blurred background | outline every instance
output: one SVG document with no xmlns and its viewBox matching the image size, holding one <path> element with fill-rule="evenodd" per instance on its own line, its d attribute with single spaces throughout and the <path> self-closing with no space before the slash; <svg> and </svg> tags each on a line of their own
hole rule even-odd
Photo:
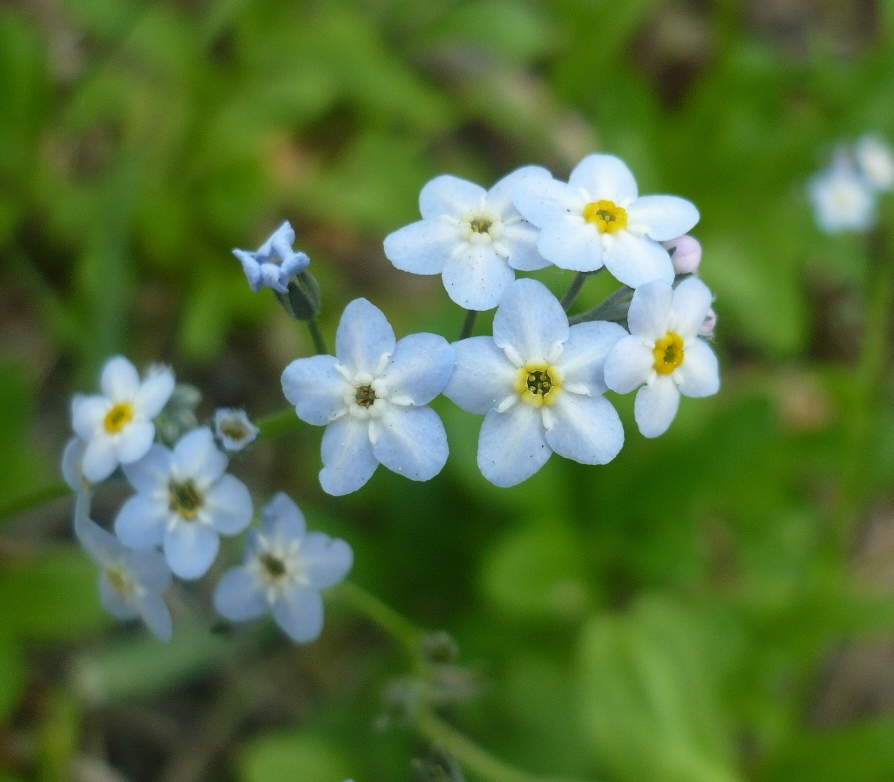
<svg viewBox="0 0 894 782">
<path fill-rule="evenodd" d="M 484 782 L 529 782 L 540 775 L 608 782 L 889 782 L 894 776 L 894 416 L 890 368 L 894 195 L 882 202 L 880 227 L 868 235 L 825 236 L 815 227 L 804 185 L 836 149 L 869 131 L 894 141 L 894 4 L 888 0 L 476 0 L 358 0 L 303 2 L 280 0 L 7 0 L 0 11 L 0 509 L 0 781 L 103 782 L 369 782 L 446 779 L 447 771 L 418 762 L 430 749 L 413 725 L 412 698 L 433 698 L 447 721 L 526 775 L 465 773 Z M 18 499 L 55 483 L 74 391 L 96 392 L 102 361 L 120 351 L 143 367 L 161 360 L 203 391 L 202 421 L 219 405 L 243 406 L 253 418 L 283 410 L 279 376 L 287 362 L 313 351 L 306 330 L 286 316 L 270 293 L 252 294 L 230 248 L 256 248 L 283 219 L 290 219 L 325 293 L 321 324 L 330 345 L 343 305 L 362 294 L 384 309 L 399 335 L 423 329 L 457 337 L 464 314 L 448 301 L 439 279 L 394 271 L 381 250 L 384 235 L 418 218 L 418 190 L 434 175 L 450 172 L 488 186 L 518 165 L 540 163 L 561 178 L 593 150 L 615 153 L 630 165 L 643 193 L 676 193 L 699 205 L 702 276 L 715 292 L 723 388 L 714 399 L 685 400 L 668 434 L 653 442 L 638 435 L 631 398 L 610 395 L 625 419 L 627 446 L 607 467 L 585 467 L 556 457 L 530 481 L 507 491 L 486 484 L 474 464 L 479 419 L 439 400 L 453 453 L 443 474 L 419 485 L 380 469 L 366 488 L 344 499 L 325 496 L 318 485 L 320 429 L 304 425 L 231 464 L 261 504 L 281 488 L 297 499 L 313 527 L 350 540 L 357 558 L 352 578 L 423 627 L 447 629 L 461 650 L 455 662 L 434 667 L 422 687 L 396 644 L 334 593 L 320 642 L 296 648 L 265 625 L 221 629 L 209 612 L 214 577 L 171 593 L 176 637 L 165 646 L 139 626 L 119 626 L 99 606 L 96 568 L 72 541 L 70 498 L 16 514 Z M 108 524 L 129 490 L 121 483 L 102 488 L 94 516 Z M 613 289 L 603 276 L 588 283 L 576 309 L 592 306 Z M 553 269 L 535 275 L 561 296 L 572 275 Z"/>
</svg>

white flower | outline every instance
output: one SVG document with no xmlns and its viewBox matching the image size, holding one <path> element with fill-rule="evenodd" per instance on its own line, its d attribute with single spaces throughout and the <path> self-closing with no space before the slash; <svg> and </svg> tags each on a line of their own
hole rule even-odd
<svg viewBox="0 0 894 782">
<path fill-rule="evenodd" d="M 515 203 L 522 215 L 541 230 L 537 245 L 542 256 L 561 268 L 584 272 L 594 271 L 604 266 L 620 281 L 633 288 L 655 279 L 673 282 L 674 270 L 669 253 L 660 243 L 685 235 L 697 222 L 700 214 L 691 202 L 675 196 L 640 196 L 633 175 L 621 160 L 611 155 L 595 154 L 583 159 L 574 169 L 567 184 L 556 180 L 532 179 L 520 183 L 515 194 Z"/>
<path fill-rule="evenodd" d="M 878 191 L 890 191 L 894 185 L 894 156 L 890 146 L 877 136 L 871 135 L 865 135 L 856 142 L 854 153 L 856 163 L 860 171 L 871 186 Z"/>
<path fill-rule="evenodd" d="M 424 333 L 412 334 L 397 342 L 393 330 L 382 312 L 365 299 L 354 300 L 346 307 L 336 334 L 336 356 L 322 355 L 294 360 L 282 373 L 282 388 L 287 399 L 296 406 L 297 416 L 310 424 L 327 426 L 322 441 L 321 487 L 329 494 L 342 495 L 358 490 L 371 478 L 379 463 L 411 480 L 428 481 L 442 470 L 448 455 L 447 436 L 440 418 L 427 404 L 440 394 L 454 368 L 453 350 L 442 336 Z"/>
<path fill-rule="evenodd" d="M 808 194 L 813 204 L 815 217 L 820 229 L 831 234 L 847 231 L 866 232 L 876 223 L 876 196 L 863 177 L 844 158 L 839 158 L 831 167 L 813 176 L 808 185 Z"/>
<path fill-rule="evenodd" d="M 260 430 L 253 424 L 244 411 L 230 408 L 220 408 L 215 412 L 214 421 L 214 430 L 225 450 L 232 452 L 239 452 L 256 439 Z"/>
<path fill-rule="evenodd" d="M 610 389 L 620 393 L 627 393 L 640 386 L 635 402 L 635 419 L 642 434 L 647 437 L 656 437 L 666 431 L 676 414 L 681 394 L 692 397 L 706 397 L 719 391 L 719 375 L 717 359 L 712 350 L 698 335 L 709 314 L 712 297 L 706 285 L 698 278 L 689 278 L 675 288 L 662 281 L 655 281 L 636 289 L 627 315 L 630 333 L 615 345 L 605 364 L 605 382 Z"/>
<path fill-rule="evenodd" d="M 501 301 L 493 321 L 493 337 L 475 337 L 455 342 L 456 368 L 443 394 L 467 412 L 486 415 L 479 435 L 478 464 L 485 478 L 500 487 L 516 485 L 540 470 L 553 452 L 585 464 L 605 464 L 616 456 L 623 444 L 623 429 L 615 408 L 604 398 L 603 365 L 612 347 L 626 332 L 618 324 L 596 321 L 570 326 L 562 306 L 547 288 L 533 279 L 515 280 Z"/>
<path fill-rule="evenodd" d="M 115 522 L 115 532 L 125 545 L 138 549 L 162 545 L 171 570 L 182 579 L 197 579 L 206 573 L 219 551 L 219 534 L 234 535 L 243 531 L 251 521 L 253 507 L 249 491 L 242 482 L 225 472 L 229 460 L 216 447 L 210 429 L 202 427 L 187 434 L 179 440 L 172 451 L 156 444 L 140 462 L 124 466 L 125 475 L 138 492 L 121 507 Z"/>
<path fill-rule="evenodd" d="M 531 271 L 549 266 L 536 248 L 537 230 L 519 214 L 513 203 L 513 191 L 520 183 L 530 180 L 550 180 L 551 176 L 545 168 L 529 166 L 514 171 L 499 181 L 488 191 L 474 183 L 449 175 L 439 176 L 426 184 L 420 194 L 420 209 L 423 219 L 390 234 L 384 241 L 385 254 L 396 268 L 418 274 L 442 274 L 445 287 L 451 299 L 464 308 L 482 311 L 496 307 L 503 292 L 515 277 L 514 270 Z"/>
<path fill-rule="evenodd" d="M 293 250 L 292 246 L 295 240 L 295 233 L 289 221 L 284 221 L 256 252 L 237 249 L 232 251 L 242 264 L 246 276 L 253 291 L 259 292 L 262 287 L 268 287 L 280 293 L 287 294 L 289 281 L 308 267 L 310 260 L 306 253 Z"/>
<path fill-rule="evenodd" d="M 82 463 L 83 475 L 90 482 L 98 482 L 109 476 L 119 464 L 130 464 L 142 458 L 151 447 L 155 434 L 155 426 L 152 419 L 161 412 L 174 390 L 174 375 L 167 368 L 156 368 L 141 382 L 133 363 L 121 356 L 115 356 L 105 364 L 101 377 L 102 395 L 75 395 L 72 401 L 72 422 L 76 434 L 86 442 Z"/>
</svg>

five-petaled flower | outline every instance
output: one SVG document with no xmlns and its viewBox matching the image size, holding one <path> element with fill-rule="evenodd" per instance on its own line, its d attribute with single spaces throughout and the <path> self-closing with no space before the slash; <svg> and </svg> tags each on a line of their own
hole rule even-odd
<svg viewBox="0 0 894 782">
<path fill-rule="evenodd" d="M 89 555 L 102 569 L 100 581 L 100 598 L 104 607 L 119 620 L 140 618 L 154 635 L 166 641 L 172 636 L 172 623 L 169 610 L 161 596 L 169 587 L 172 581 L 171 571 L 160 552 L 155 550 L 135 551 L 124 546 L 119 539 L 102 528 L 89 518 L 90 491 L 81 491 L 76 498 L 74 527 L 76 536 Z"/>
<path fill-rule="evenodd" d="M 418 274 L 442 274 L 445 287 L 450 298 L 464 308 L 481 311 L 496 308 L 502 294 L 515 278 L 515 270 L 532 271 L 550 265 L 536 249 L 537 230 L 521 216 L 513 203 L 513 191 L 523 182 L 552 181 L 549 172 L 541 167 L 527 166 L 510 173 L 487 191 L 477 184 L 449 175 L 438 176 L 423 187 L 419 201 L 422 219 L 391 234 L 384 241 L 385 254 L 398 269 Z"/>
<path fill-rule="evenodd" d="M 165 368 L 154 368 L 141 382 L 135 366 L 121 355 L 108 360 L 101 373 L 101 395 L 75 395 L 72 401 L 72 420 L 74 432 L 87 444 L 80 462 L 84 478 L 93 484 L 109 476 L 119 464 L 126 465 L 141 459 L 149 450 L 155 436 L 155 426 L 152 419 L 160 413 L 171 396 L 175 385 L 173 373 Z"/>
<path fill-rule="evenodd" d="M 412 334 L 397 342 L 392 328 L 381 311 L 365 299 L 352 300 L 343 313 L 336 335 L 336 356 L 322 355 L 294 360 L 282 373 L 282 388 L 287 399 L 296 406 L 297 416 L 308 423 L 327 426 L 323 436 L 321 486 L 329 494 L 342 495 L 358 490 L 370 479 L 379 463 L 413 480 L 429 480 L 441 471 L 449 454 L 446 433 L 440 418 L 427 404 L 441 393 L 454 367 L 454 354 L 444 337 L 427 333 Z"/>
<path fill-rule="evenodd" d="M 227 571 L 220 580 L 214 595 L 215 608 L 230 621 L 243 621 L 257 618 L 271 610 L 276 622 L 288 636 L 298 643 L 308 643 L 318 638 L 323 627 L 323 605 L 320 590 L 333 586 L 344 579 L 353 564 L 353 551 L 346 542 L 319 532 L 307 532 L 304 516 L 294 501 L 280 491 L 264 509 L 261 529 L 252 532 L 248 539 L 244 563 Z"/>
<path fill-rule="evenodd" d="M 226 451 L 233 452 L 241 451 L 255 440 L 259 433 L 258 427 L 254 425 L 243 410 L 228 408 L 220 408 L 215 411 L 214 422 L 214 430 L 217 437 Z"/>
<path fill-rule="evenodd" d="M 618 280 L 633 288 L 655 279 L 674 280 L 674 270 L 669 253 L 660 243 L 685 235 L 697 222 L 700 214 L 691 202 L 675 196 L 657 195 L 640 197 L 633 175 L 620 159 L 611 155 L 594 154 L 586 157 L 573 169 L 568 184 L 555 180 L 531 179 L 520 183 L 515 192 L 515 203 L 520 213 L 531 223 L 541 229 L 537 243 L 541 255 L 558 267 L 583 272 L 595 271 L 604 265 Z"/>
<path fill-rule="evenodd" d="M 171 570 L 182 579 L 197 579 L 207 572 L 219 550 L 219 534 L 232 535 L 242 532 L 250 523 L 253 510 L 251 497 L 245 484 L 226 472 L 228 458 L 216 448 L 210 428 L 202 427 L 189 432 L 178 441 L 172 451 L 156 444 L 141 461 L 124 467 L 126 476 L 138 492 L 121 507 L 115 522 L 115 532 L 126 546 L 140 549 L 162 545 Z"/>
<path fill-rule="evenodd" d="M 257 293 L 263 287 L 268 287 L 280 293 L 287 293 L 289 281 L 308 267 L 310 260 L 306 253 L 294 251 L 292 246 L 295 240 L 295 233 L 290 223 L 285 220 L 257 251 L 253 252 L 234 248 L 233 253 L 240 261 L 252 289 Z"/>
<path fill-rule="evenodd" d="M 814 175 L 808 183 L 808 195 L 812 203 L 816 220 L 820 229 L 826 233 L 833 234 L 851 231 L 858 233 L 866 232 L 874 226 L 877 214 L 876 193 L 867 180 L 855 167 L 852 161 L 844 154 L 840 154 L 830 167 Z"/>
<path fill-rule="evenodd" d="M 474 337 L 454 343 L 456 368 L 443 393 L 467 412 L 486 415 L 479 435 L 478 465 L 486 479 L 499 486 L 512 486 L 530 477 L 543 466 L 553 452 L 585 464 L 605 464 L 615 457 L 623 444 L 623 430 L 616 409 L 604 398 L 603 364 L 616 342 L 626 334 L 618 324 L 598 321 L 571 325 L 559 302 L 545 286 L 532 279 L 514 281 L 501 301 L 493 321 L 493 337 Z"/>
<path fill-rule="evenodd" d="M 662 281 L 655 281 L 636 289 L 627 315 L 630 334 L 619 341 L 612 351 L 605 365 L 605 381 L 609 388 L 620 393 L 627 393 L 642 385 L 636 396 L 634 409 L 635 419 L 642 434 L 647 437 L 657 437 L 667 430 L 676 414 L 681 394 L 692 397 L 707 397 L 719 391 L 718 361 L 711 348 L 698 335 L 708 319 L 711 308 L 712 296 L 706 285 L 698 278 L 688 278 L 675 288 Z"/>
</svg>

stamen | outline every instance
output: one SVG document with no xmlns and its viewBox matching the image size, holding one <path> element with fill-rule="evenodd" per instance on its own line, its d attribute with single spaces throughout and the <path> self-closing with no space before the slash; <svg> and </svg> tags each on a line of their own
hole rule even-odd
<svg viewBox="0 0 894 782">
<path fill-rule="evenodd" d="M 473 232 L 478 233 L 488 233 L 492 225 L 492 221 L 484 217 L 476 217 L 470 221 L 470 227 Z"/>
<path fill-rule="evenodd" d="M 515 390 L 525 402 L 536 407 L 554 404 L 562 389 L 562 375 L 558 368 L 543 361 L 537 362 L 528 362 L 517 371 L 515 386 Z"/>
<path fill-rule="evenodd" d="M 628 220 L 628 216 L 625 209 L 608 200 L 601 200 L 587 203 L 583 210 L 583 216 L 586 221 L 596 226 L 600 233 L 615 233 L 626 228 Z"/>
<path fill-rule="evenodd" d="M 110 434 L 115 434 L 119 432 L 133 420 L 134 414 L 133 404 L 126 402 L 119 402 L 112 407 L 106 415 L 104 421 L 105 430 Z"/>
<path fill-rule="evenodd" d="M 265 552 L 259 556 L 259 561 L 264 572 L 265 577 L 274 582 L 282 580 L 288 573 L 288 567 L 286 561 L 281 557 L 269 552 Z"/>
<path fill-rule="evenodd" d="M 376 393 L 372 386 L 367 384 L 368 385 L 362 385 L 357 387 L 355 393 L 355 401 L 357 405 L 367 409 L 373 406 L 377 398 Z"/>
<path fill-rule="evenodd" d="M 654 369 L 660 374 L 669 375 L 684 362 L 684 345 L 682 337 L 678 334 L 673 332 L 668 332 L 665 336 L 656 342 L 653 350 L 654 360 Z"/>
<path fill-rule="evenodd" d="M 192 479 L 188 479 L 184 481 L 170 481 L 169 486 L 169 510 L 178 514 L 185 520 L 194 520 L 204 503 L 204 496 Z"/>
</svg>

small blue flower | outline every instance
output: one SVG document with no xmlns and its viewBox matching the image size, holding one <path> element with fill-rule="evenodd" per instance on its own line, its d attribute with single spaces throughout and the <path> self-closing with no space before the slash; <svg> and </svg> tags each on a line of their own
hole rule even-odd
<svg viewBox="0 0 894 782">
<path fill-rule="evenodd" d="M 172 634 L 172 623 L 169 610 L 161 596 L 169 587 L 172 581 L 171 572 L 163 556 L 156 550 L 134 551 L 127 548 L 115 537 L 89 518 L 90 493 L 82 490 L 77 497 L 74 524 L 76 536 L 89 555 L 102 569 L 100 584 L 100 596 L 103 606 L 119 620 L 140 618 L 154 635 L 163 640 L 169 640 Z"/>
<path fill-rule="evenodd" d="M 456 368 L 443 394 L 467 412 L 485 415 L 478 443 L 478 465 L 486 479 L 501 487 L 514 486 L 536 473 L 554 452 L 584 464 L 604 464 L 614 458 L 622 447 L 624 436 L 618 413 L 602 395 L 607 390 L 603 374 L 604 363 L 615 344 L 627 333 L 619 324 L 599 321 L 570 325 L 561 304 L 543 284 L 531 279 L 516 280 L 503 296 L 493 321 L 493 337 L 474 337 L 454 343 Z"/>
<path fill-rule="evenodd" d="M 397 342 L 393 330 L 382 312 L 365 299 L 356 299 L 345 308 L 336 334 L 336 356 L 322 355 L 294 360 L 282 373 L 284 396 L 295 406 L 298 417 L 311 424 L 327 426 L 322 442 L 323 469 L 319 476 L 324 491 L 341 496 L 359 489 L 370 479 L 379 463 L 413 480 L 429 480 L 442 470 L 448 455 L 447 436 L 440 418 L 427 404 L 441 393 L 454 368 L 454 352 L 442 336 L 425 333 L 412 334 Z"/>
<path fill-rule="evenodd" d="M 295 252 L 292 248 L 295 238 L 295 233 L 289 222 L 285 220 L 257 251 L 252 252 L 234 248 L 233 253 L 240 261 L 252 289 L 257 293 L 263 287 L 269 287 L 281 293 L 286 293 L 289 281 L 308 267 L 311 259 L 303 252 Z"/>
<path fill-rule="evenodd" d="M 226 451 L 237 452 L 242 450 L 256 439 L 260 430 L 251 421 L 243 410 L 227 408 L 220 408 L 215 412 L 214 421 L 214 427 L 215 433 Z"/>
<path fill-rule="evenodd" d="M 162 546 L 171 569 L 178 577 L 190 580 L 199 578 L 207 572 L 220 549 L 219 534 L 232 535 L 242 532 L 250 523 L 253 511 L 250 493 L 242 482 L 225 472 L 229 459 L 216 448 L 210 429 L 204 427 L 191 431 L 179 440 L 172 451 L 156 444 L 141 461 L 124 467 L 125 475 L 138 492 L 121 507 L 115 522 L 115 532 L 126 546 L 137 549 Z"/>
<path fill-rule="evenodd" d="M 353 564 L 353 552 L 348 543 L 319 532 L 306 532 L 305 519 L 297 505 L 285 493 L 279 492 L 263 510 L 262 528 L 249 536 L 244 564 L 228 570 L 219 583 L 214 596 L 215 608 L 230 621 L 243 621 L 257 618 L 272 610 L 275 621 L 289 637 L 298 643 L 308 643 L 319 638 L 323 624 L 323 605 L 320 590 L 333 586 L 344 579 Z"/>
</svg>

